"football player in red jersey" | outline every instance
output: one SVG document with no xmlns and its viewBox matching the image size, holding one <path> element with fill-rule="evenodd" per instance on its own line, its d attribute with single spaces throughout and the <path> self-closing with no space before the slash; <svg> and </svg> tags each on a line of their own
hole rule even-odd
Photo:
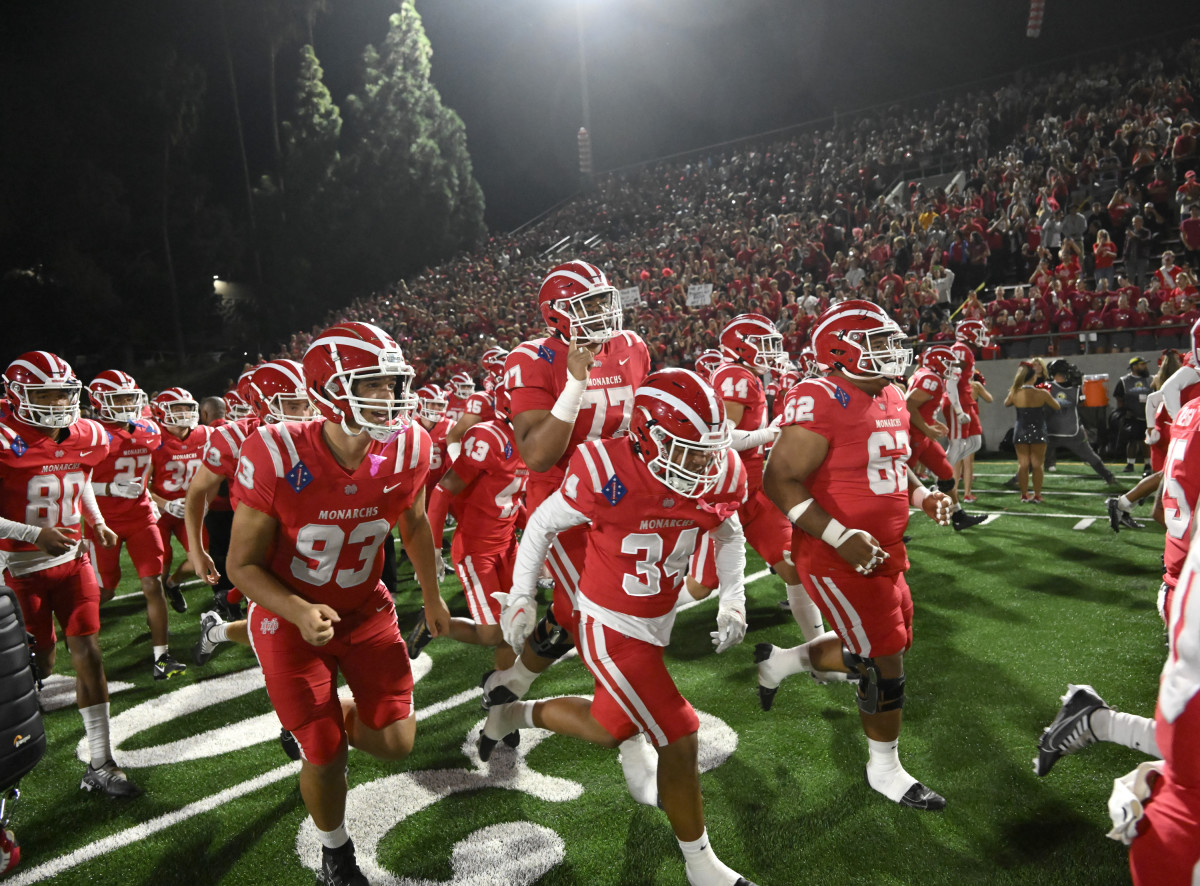
<svg viewBox="0 0 1200 886">
<path fill-rule="evenodd" d="M 91 473 L 108 453 L 108 437 L 100 423 L 79 417 L 80 383 L 66 361 L 45 351 L 22 354 L 5 371 L 7 414 L 0 422 L 0 551 L 3 555 L 5 584 L 17 594 L 27 630 L 34 636 L 34 654 L 42 675 L 52 674 L 56 656 L 55 618 L 64 632 L 76 678 L 76 695 L 91 758 L 80 788 L 114 797 L 136 796 L 140 791 L 113 762 L 110 739 L 108 687 L 98 640 L 100 590 L 85 546 L 80 543 L 81 513 L 94 528 L 101 547 L 112 548 L 117 544 L 116 534 L 106 526 L 90 483 Z"/>
<path fill-rule="evenodd" d="M 481 364 L 485 372 L 484 390 L 475 391 L 467 397 L 463 406 L 463 412 L 447 435 L 447 445 L 450 463 L 457 460 L 466 431 L 475 424 L 496 419 L 494 396 L 494 388 L 503 381 L 503 373 L 508 351 L 497 346 L 487 349 L 481 359 Z"/>
<path fill-rule="evenodd" d="M 516 657 L 504 643 L 498 620 L 501 607 L 494 595 L 512 588 L 512 570 L 517 548 L 516 530 L 523 513 L 525 484 L 529 472 L 516 449 L 507 394 L 502 384 L 494 389 L 498 419 L 472 425 L 464 435 L 462 452 L 443 476 L 430 497 L 429 516 L 435 547 L 441 549 L 445 517 L 452 503 L 458 508 L 459 524 L 452 543 L 451 558 L 466 595 L 471 618 L 452 618 L 449 637 L 462 643 L 494 647 L 496 668 L 510 668 Z M 421 625 L 408 639 L 410 654 L 417 655 L 430 637 Z"/>
<path fill-rule="evenodd" d="M 783 513 L 768 499 L 762 488 L 764 451 L 779 435 L 778 425 L 768 424 L 766 397 L 761 378 L 769 372 L 783 373 L 790 368 L 782 344 L 782 337 L 770 319 L 758 314 L 743 314 L 733 319 L 720 334 L 724 359 L 711 376 L 712 385 L 724 402 L 726 414 L 733 425 L 733 448 L 741 453 L 749 476 L 750 494 L 739 515 L 748 542 L 784 581 L 791 611 L 806 641 L 822 635 L 825 629 L 820 612 L 807 594 L 788 552 L 791 540 L 791 527 Z"/>
<path fill-rule="evenodd" d="M 201 537 L 201 564 L 210 571 L 201 573 L 216 591 L 221 586 L 213 580 L 224 581 L 227 587 L 218 597 L 218 609 L 205 612 L 201 619 L 201 635 L 193 651 L 193 660 L 198 664 L 206 664 L 218 644 L 229 641 L 248 646 L 247 623 L 240 614 L 240 594 L 224 574 L 225 563 L 218 565 L 203 545 L 204 527 L 211 524 L 196 519 L 203 514 L 203 504 L 218 491 L 222 483 L 229 482 L 231 504 L 236 506 L 236 487 L 232 482 L 241 446 L 258 427 L 288 421 L 310 421 L 317 416 L 308 397 L 302 365 L 293 360 L 281 359 L 260 364 L 251 374 L 245 376 L 245 398 L 253 411 L 251 416 L 215 430 L 204 453 L 204 464 L 197 470 L 185 500 L 185 518 L 188 530 L 189 554 L 195 568 L 198 559 L 190 554 L 193 535 Z M 286 736 L 283 740 L 285 751 L 294 758 L 294 750 Z M 198 501 L 190 490 L 201 483 Z M 227 621 L 222 616 L 222 611 L 231 616 Z M 188 508 L 194 508 L 190 520 Z"/>
<path fill-rule="evenodd" d="M 645 343 L 634 333 L 623 331 L 619 294 L 598 267 L 582 261 L 571 261 L 553 268 L 540 286 L 538 300 L 550 335 L 521 344 L 507 357 L 504 384 L 510 396 L 514 436 L 518 453 L 529 469 L 526 496 L 529 513 L 557 489 L 575 449 L 584 442 L 614 437 L 628 428 L 635 390 L 649 373 L 650 359 Z M 576 621 L 575 598 L 586 542 L 586 529 L 581 526 L 559 534 L 551 548 L 547 562 L 555 582 L 552 607 L 534 629 L 526 648 L 511 668 L 495 671 L 484 685 L 485 704 L 494 697 L 506 701 L 523 696 L 537 675 L 572 648 Z"/>
<path fill-rule="evenodd" d="M 151 468 L 148 484 L 149 491 L 160 511 L 157 526 L 164 550 L 163 584 L 169 601 L 178 612 L 186 612 L 187 605 L 179 585 L 180 578 L 191 569 L 187 554 L 186 528 L 183 520 L 186 491 L 193 477 L 202 463 L 203 450 L 207 444 L 210 428 L 199 425 L 199 404 L 185 388 L 173 387 L 160 392 L 152 401 L 153 416 L 163 431 L 160 446 L 151 453 Z M 173 555 L 171 544 L 172 536 L 179 542 L 184 552 L 182 562 L 174 572 L 170 572 Z"/>
<path fill-rule="evenodd" d="M 108 456 L 94 468 L 93 485 L 99 506 L 106 522 L 119 538 L 119 544 L 111 548 L 99 547 L 95 551 L 102 601 L 111 599 L 120 580 L 120 543 L 124 543 L 138 574 L 146 603 L 152 646 L 152 672 L 155 680 L 165 680 L 185 672 L 187 667 L 170 656 L 168 644 L 169 625 L 167 601 L 161 577 L 164 565 L 164 546 L 157 527 L 156 508 L 146 487 L 153 453 L 161 445 L 161 430 L 155 422 L 141 417 L 147 398 L 131 375 L 118 370 L 107 370 L 99 374 L 88 386 L 91 402 L 110 440 Z M 87 538 L 94 543 L 98 540 L 93 529 L 89 529 Z"/>
<path fill-rule="evenodd" d="M 925 350 L 921 356 L 921 366 L 910 379 L 906 399 L 913 436 L 910 463 L 917 462 L 928 468 L 937 479 L 937 488 L 952 497 L 952 525 L 956 531 L 978 525 L 988 518 L 984 515 L 972 515 L 963 510 L 958 501 L 954 470 L 938 440 L 948 435 L 948 427 L 936 419 L 946 391 L 946 379 L 955 361 L 955 355 L 948 346 L 938 345 Z"/>
<path fill-rule="evenodd" d="M 431 437 L 431 454 L 426 489 L 427 498 L 432 495 L 432 491 L 453 460 L 449 456 L 447 449 L 447 435 L 454 426 L 453 422 L 445 416 L 447 405 L 447 399 L 441 389 L 435 385 L 425 385 L 416 392 L 418 403 L 416 415 L 421 425 Z"/>
<path fill-rule="evenodd" d="M 475 382 L 467 372 L 460 372 L 452 376 L 449 385 L 449 393 L 446 417 L 455 423 L 465 414 L 467 401 L 475 392 Z"/>
<path fill-rule="evenodd" d="M 962 500 L 968 502 L 976 500 L 970 491 L 973 477 L 974 454 L 982 447 L 982 433 L 977 396 L 978 391 L 990 402 L 991 397 L 983 386 L 983 376 L 975 370 L 975 348 L 988 347 L 990 341 L 985 324 L 980 320 L 963 320 L 956 327 L 956 342 L 950 346 L 956 358 L 946 389 L 946 398 L 949 402 L 947 458 L 954 467 Z"/>
<path fill-rule="evenodd" d="M 501 620 L 506 640 L 518 650 L 535 626 L 537 572 L 557 535 L 588 523 L 585 560 L 580 563 L 578 649 L 595 682 L 593 699 L 574 697 L 492 704 L 480 738 L 480 758 L 487 761 L 499 740 L 521 728 L 535 726 L 611 748 L 646 734 L 658 754 L 657 779 L 647 785 L 629 785 L 637 799 L 665 810 L 685 858 L 688 882 L 694 886 L 753 886 L 717 858 L 707 838 L 697 762 L 697 714 L 675 685 L 663 661 L 675 616 L 675 605 L 695 543 L 706 531 L 716 539 L 721 597 L 713 639 L 718 654 L 742 641 L 746 630 L 744 581 L 745 541 L 736 512 L 748 495 L 746 469 L 730 447 L 731 437 L 721 401 L 697 374 L 681 369 L 665 369 L 649 375 L 635 393 L 629 436 L 584 442 L 573 452 L 561 486 L 531 514 L 517 556 L 512 594 L 506 595 Z"/>
<path fill-rule="evenodd" d="M 695 362 L 695 371 L 699 376 L 707 381 L 711 379 L 712 374 L 715 370 L 723 361 L 723 356 L 720 350 L 713 349 L 708 349 L 700 353 Z"/>
<path fill-rule="evenodd" d="M 860 716 L 870 747 L 867 782 L 890 799 L 915 809 L 943 809 L 946 800 L 906 773 L 896 752 L 905 695 L 904 655 L 912 641 L 912 600 L 903 574 L 909 566 L 902 537 L 909 518 L 909 502 L 940 523 L 949 524 L 950 497 L 922 487 L 906 464 L 910 454 L 910 421 L 903 397 L 891 380 L 901 378 L 911 358 L 898 325 L 879 306 L 864 300 L 847 300 L 832 307 L 819 317 L 812 336 L 819 361 L 827 377 L 802 381 L 787 394 L 783 429 L 764 474 L 764 490 L 794 525 L 792 556 L 811 597 L 835 630 L 798 647 L 782 650 L 764 642 L 756 647 L 760 702 L 769 711 L 779 684 L 789 675 L 816 669 L 857 673 Z"/>
<path fill-rule="evenodd" d="M 410 388 L 414 372 L 389 334 L 366 323 L 345 323 L 327 329 L 312 342 L 303 360 L 309 395 L 325 419 L 301 424 L 285 422 L 264 425 L 248 437 L 239 454 L 234 530 L 228 560 L 232 579 L 250 600 L 250 632 L 271 700 L 285 728 L 293 733 L 303 754 L 299 788 L 323 846 L 322 882 L 364 884 L 344 822 L 348 744 L 384 760 L 401 760 L 412 750 L 416 724 L 412 700 L 413 677 L 391 598 L 381 580 L 384 544 L 397 524 L 422 589 L 429 629 L 435 637 L 448 632 L 449 613 L 439 594 L 432 537 L 423 506 L 430 442 L 423 428 L 407 421 L 417 404 Z M 339 701 L 336 688 L 339 671 L 353 692 L 353 700 Z"/>
</svg>

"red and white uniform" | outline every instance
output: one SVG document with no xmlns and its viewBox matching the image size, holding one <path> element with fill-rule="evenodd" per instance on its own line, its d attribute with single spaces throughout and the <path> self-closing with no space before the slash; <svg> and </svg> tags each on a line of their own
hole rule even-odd
<svg viewBox="0 0 1200 886">
<path fill-rule="evenodd" d="M 595 358 L 581 407 L 568 445 L 562 457 L 549 471 L 530 473 L 526 490 L 527 507 L 530 513 L 560 486 L 568 463 L 578 446 L 587 441 L 611 438 L 628 430 L 635 390 L 650 372 L 649 352 L 641 338 L 632 332 L 622 331 L 604 344 Z M 566 385 L 568 344 L 556 335 L 523 343 L 510 353 L 505 363 L 505 384 L 511 399 L 511 411 L 514 416 L 526 411 L 550 411 Z M 560 533 L 553 543 L 547 563 L 555 579 L 554 614 L 559 624 L 571 631 L 575 625 L 574 602 L 585 549 L 585 528 Z"/>
<path fill-rule="evenodd" d="M 495 406 L 495 399 L 490 390 L 477 391 L 464 401 L 463 410 L 463 415 L 470 415 L 476 417 L 481 421 L 492 421 L 496 419 Z"/>
<path fill-rule="evenodd" d="M 462 417 L 466 410 L 466 405 L 470 397 L 465 398 L 461 397 L 451 389 L 447 399 L 447 407 L 444 413 L 445 417 L 451 421 L 452 425 Z"/>
<path fill-rule="evenodd" d="M 17 522 L 58 529 L 78 537 L 81 530 L 81 498 L 95 468 L 108 454 L 108 436 L 99 421 L 77 419 L 58 443 L 40 430 L 9 415 L 0 420 L 0 516 Z M 0 539 L 5 584 L 17 593 L 27 629 L 35 636 L 37 649 L 51 649 L 56 641 L 53 621 L 56 617 L 66 636 L 86 636 L 99 632 L 99 588 L 85 546 L 78 544 L 62 555 L 48 555 L 31 544 L 12 539 Z"/>
<path fill-rule="evenodd" d="M 510 591 L 517 548 L 516 528 L 524 503 L 524 493 L 529 471 L 517 451 L 511 425 L 502 421 L 484 421 L 469 428 L 462 440 L 462 452 L 451 467 L 467 486 L 456 499 L 459 523 L 452 542 L 451 555 L 465 594 L 472 617 L 477 624 L 497 624 L 501 608 L 493 594 Z"/>
<path fill-rule="evenodd" d="M 1200 563 L 1200 550 L 1194 550 L 1185 564 L 1167 613 L 1168 655 L 1160 679 L 1160 688 L 1157 705 L 1155 739 L 1164 761 L 1164 769 L 1155 787 L 1130 848 L 1130 865 L 1134 886 L 1191 886 L 1200 881 L 1200 743 L 1195 739 L 1200 732 L 1200 633 L 1195 629 L 1200 622 L 1200 590 L 1196 570 Z"/>
<path fill-rule="evenodd" d="M 100 510 L 109 528 L 117 534 L 119 543 L 112 548 L 104 548 L 98 542 L 93 527 L 88 527 L 88 538 L 92 541 L 95 564 L 101 587 L 115 590 L 121 578 L 120 553 L 122 542 L 127 548 L 138 575 L 143 578 L 161 575 L 164 563 L 164 546 L 158 531 L 155 508 L 146 488 L 153 452 L 160 447 L 162 431 L 154 421 L 145 418 L 133 423 L 100 422 L 110 438 L 109 456 L 94 470 L 93 485 Z M 116 494 L 117 484 L 140 484 L 141 492 L 134 499 Z"/>
<path fill-rule="evenodd" d="M 284 728 L 294 733 L 307 760 L 319 765 L 333 760 L 345 735 L 341 707 L 335 692 L 339 670 L 354 693 L 359 719 L 376 730 L 412 714 L 412 680 L 407 650 L 398 629 L 393 603 L 382 583 L 383 545 L 391 539 L 391 528 L 423 489 L 429 464 L 430 436 L 415 422 L 388 443 L 373 441 L 363 462 L 352 472 L 340 467 L 321 435 L 322 420 L 301 423 L 286 422 L 260 427 L 242 445 L 237 474 L 237 507 L 249 507 L 274 517 L 278 525 L 267 569 L 296 594 L 311 602 L 328 604 L 340 614 L 333 640 L 322 647 L 310 646 L 294 625 L 256 603 L 248 611 L 250 641 L 263 669 L 268 692 Z"/>
<path fill-rule="evenodd" d="M 825 460 L 804 482 L 817 504 L 847 528 L 868 531 L 890 556 L 869 576 L 860 575 L 829 544 L 797 528 L 793 534 L 792 559 L 809 594 L 850 651 L 865 657 L 894 654 L 910 647 L 912 638 L 912 601 L 903 574 L 909 566 L 902 537 L 909 518 L 909 495 L 906 463 L 911 453 L 909 416 L 903 396 L 894 385 L 888 385 L 874 398 L 843 378 L 830 377 L 805 380 L 788 392 L 783 425 L 797 425 L 825 437 L 829 446 Z"/>
<path fill-rule="evenodd" d="M 946 398 L 950 407 L 946 410 L 948 418 L 949 436 L 951 440 L 968 438 L 982 434 L 978 405 L 972 388 L 973 368 L 961 369 L 956 368 L 951 374 L 950 383 L 946 389 Z M 959 418 L 959 412 L 966 414 L 968 421 L 962 422 Z"/>
<path fill-rule="evenodd" d="M 236 504 L 234 479 L 237 472 L 240 450 L 244 442 L 263 422 L 256 416 L 252 416 L 212 428 L 203 455 L 204 465 L 212 472 L 221 476 L 227 482 L 231 507 Z"/>
<path fill-rule="evenodd" d="M 151 453 L 151 470 L 149 488 L 154 495 L 167 502 L 182 501 L 191 482 L 201 465 L 211 429 L 205 426 L 198 426 L 189 430 L 185 437 L 179 438 L 164 430 L 160 446 Z M 185 524 L 183 519 L 163 510 L 157 522 L 157 527 L 165 552 L 173 535 L 179 542 L 184 550 L 188 550 Z"/>
<path fill-rule="evenodd" d="M 675 494 L 652 475 L 628 438 L 585 443 L 573 455 L 560 490 L 531 515 L 518 555 L 514 588 L 532 591 L 542 554 L 553 535 L 571 526 L 590 524 L 579 592 L 578 651 L 596 680 L 591 713 L 618 742 L 642 731 L 659 747 L 696 731 L 699 722 L 690 704 L 680 694 L 663 663 L 663 651 L 669 640 L 675 617 L 675 606 L 694 548 L 706 532 L 716 540 L 722 599 L 744 600 L 745 543 L 735 512 L 748 496 L 747 473 L 736 452 L 729 452 L 727 466 L 713 490 L 701 500 Z"/>
<path fill-rule="evenodd" d="M 791 525 L 786 517 L 762 492 L 762 479 L 766 448 L 762 445 L 739 452 L 747 471 L 750 494 L 739 515 L 748 543 L 768 564 L 773 565 L 783 560 L 791 541 Z M 720 399 L 742 405 L 744 410 L 741 418 L 735 426 L 737 430 L 754 431 L 767 427 L 766 397 L 760 377 L 745 364 L 736 362 L 723 362 L 714 371 L 711 384 Z"/>
<path fill-rule="evenodd" d="M 432 428 L 425 428 L 431 439 L 431 446 L 429 466 L 429 472 L 426 482 L 427 502 L 429 495 L 450 465 L 447 447 L 447 434 L 455 423 L 448 418 L 444 417 L 435 422 Z M 422 427 L 425 427 L 422 420 Z"/>
<path fill-rule="evenodd" d="M 1191 532 L 1192 515 L 1200 500 L 1200 437 L 1196 434 L 1200 424 L 1200 400 L 1192 400 L 1179 410 L 1171 427 L 1170 442 L 1163 468 L 1162 502 L 1166 527 L 1163 582 L 1168 587 L 1167 606 L 1187 556 Z"/>
<path fill-rule="evenodd" d="M 944 378 L 932 369 L 922 367 L 915 372 L 909 382 L 909 392 L 921 391 L 929 395 L 929 399 L 916 409 L 926 424 L 931 425 L 937 422 L 937 416 L 941 409 L 946 387 Z M 913 428 L 911 444 L 913 450 L 910 462 L 917 462 L 926 466 L 939 479 L 944 480 L 953 479 L 953 468 L 947 459 L 945 451 L 938 442 Z"/>
</svg>

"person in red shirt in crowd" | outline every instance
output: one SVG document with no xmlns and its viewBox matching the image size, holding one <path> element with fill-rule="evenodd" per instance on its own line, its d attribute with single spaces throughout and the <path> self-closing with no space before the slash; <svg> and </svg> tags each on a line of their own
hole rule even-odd
<svg viewBox="0 0 1200 886">
<path fill-rule="evenodd" d="M 1107 353 L 1109 349 L 1109 335 L 1097 331 L 1105 328 L 1107 324 L 1106 305 L 1105 298 L 1098 294 L 1093 298 L 1089 308 L 1082 317 L 1080 324 L 1081 330 L 1089 335 L 1089 341 L 1092 334 L 1096 335 L 1095 344 L 1090 350 L 1096 353 Z"/>
<path fill-rule="evenodd" d="M 1200 180 L 1198 180 L 1194 170 L 1189 169 L 1184 175 L 1183 183 L 1177 188 L 1175 196 L 1176 203 L 1181 207 L 1188 205 L 1200 200 Z"/>
<path fill-rule="evenodd" d="M 434 637 L 448 632 L 450 616 L 437 587 L 435 551 L 424 507 L 424 481 L 428 470 L 429 436 L 419 425 L 407 421 L 417 403 L 409 388 L 414 374 L 392 336 L 367 323 L 345 323 L 330 328 L 315 339 L 304 357 L 304 378 L 322 419 L 301 423 L 279 422 L 262 426 L 241 446 L 237 474 L 237 504 L 228 561 L 232 579 L 251 602 L 248 615 L 253 644 L 274 709 L 301 749 L 300 791 L 322 846 L 322 882 L 365 884 L 345 823 L 349 745 L 389 762 L 404 759 L 412 749 L 416 730 L 409 656 L 397 624 L 393 602 L 381 580 L 384 546 L 396 524 L 421 587 L 426 620 Z M 343 675 L 354 696 L 342 702 L 337 692 L 338 675 Z"/>
<path fill-rule="evenodd" d="M 521 728 L 539 727 L 609 748 L 623 747 L 645 734 L 657 755 L 656 775 L 628 785 L 637 801 L 664 809 L 684 856 L 687 881 L 695 886 L 754 886 L 718 859 L 707 836 L 698 767 L 698 716 L 673 682 L 663 660 L 686 570 L 674 565 L 687 563 L 699 539 L 710 533 L 715 542 L 721 594 L 713 640 L 718 654 L 741 642 L 746 630 L 744 580 L 745 540 L 735 513 L 748 494 L 745 467 L 729 446 L 732 440 L 720 400 L 701 378 L 684 369 L 666 369 L 649 375 L 635 392 L 629 435 L 585 442 L 573 452 L 560 487 L 531 514 L 517 554 L 512 593 L 504 595 L 501 623 L 507 643 L 520 650 L 534 629 L 537 570 L 559 536 L 574 527 L 590 525 L 578 591 L 580 656 L 595 679 L 594 696 L 492 703 L 479 740 L 479 758 L 487 762 L 500 741 Z"/>
<path fill-rule="evenodd" d="M 1185 251 L 1184 258 L 1184 263 L 1192 268 L 1200 268 L 1200 204 L 1194 203 L 1189 206 L 1187 217 L 1182 219 L 1180 226 L 1181 241 Z"/>
<path fill-rule="evenodd" d="M 173 387 L 159 393 L 151 403 L 155 418 L 164 432 L 160 446 L 152 452 L 149 490 L 160 511 L 157 527 L 164 550 L 164 568 L 162 578 L 167 597 L 177 612 L 186 612 L 187 605 L 179 585 L 182 575 L 191 571 L 187 550 L 186 528 L 184 521 L 186 490 L 202 464 L 203 451 L 207 445 L 210 429 L 199 424 L 199 405 L 186 389 Z M 169 574 L 173 557 L 171 542 L 172 536 L 179 542 L 184 552 L 182 562 L 174 572 Z"/>
<path fill-rule="evenodd" d="M 1106 325 L 1119 331 L 1110 334 L 1111 352 L 1129 352 L 1133 342 L 1133 331 L 1136 321 L 1135 313 L 1129 303 L 1128 295 L 1119 294 L 1115 305 L 1111 305 L 1105 310 Z"/>
<path fill-rule="evenodd" d="M 79 788 L 113 797 L 134 797 L 141 791 L 114 762 L 110 738 L 109 690 L 98 639 L 100 591 L 86 546 L 81 543 L 81 523 L 85 517 L 103 548 L 114 548 L 118 537 L 106 526 L 91 486 L 92 470 L 109 455 L 109 441 L 101 423 L 80 417 L 79 400 L 82 386 L 69 364 L 50 352 L 36 351 L 20 355 L 4 372 L 6 414 L 0 418 L 0 550 L 3 554 L 3 583 L 16 594 L 37 665 L 43 677 L 53 673 L 57 651 L 56 619 L 63 633 L 75 675 L 76 702 L 84 725 L 89 763 Z M 28 650 L 21 655 L 28 662 Z"/>
<path fill-rule="evenodd" d="M 1077 316 L 1069 301 L 1060 301 L 1052 319 L 1053 326 L 1058 333 L 1056 340 L 1056 351 L 1061 356 L 1070 356 L 1080 353 L 1079 330 L 1079 324 Z"/>
<path fill-rule="evenodd" d="M 1134 338 L 1138 351 L 1154 347 L 1154 338 L 1156 333 L 1157 315 L 1153 312 L 1147 299 L 1143 297 L 1138 300 L 1134 312 L 1133 325 L 1135 330 Z"/>
<path fill-rule="evenodd" d="M 1155 271 L 1153 276 L 1158 280 L 1162 289 L 1169 290 L 1176 288 L 1176 279 L 1182 268 L 1176 264 L 1174 253 L 1170 250 L 1165 250 L 1161 257 L 1161 266 Z"/>
<path fill-rule="evenodd" d="M 448 404 L 448 399 L 441 388 L 433 384 L 424 386 L 416 391 L 417 401 L 416 419 L 430 436 L 431 445 L 429 471 L 426 483 L 426 492 L 427 500 L 431 497 L 433 490 L 453 460 L 448 453 L 447 437 L 454 424 L 445 414 Z M 440 533 L 439 528 L 434 527 L 435 536 Z"/>
<path fill-rule="evenodd" d="M 90 398 L 110 441 L 108 456 L 95 469 L 93 485 L 101 512 L 127 550 L 139 577 L 146 608 L 152 647 L 152 672 L 155 680 L 165 680 L 185 672 L 187 667 L 169 655 L 168 641 L 169 629 L 168 606 L 161 576 L 164 565 L 164 546 L 158 530 L 156 509 L 147 489 L 147 476 L 151 467 L 152 454 L 161 444 L 161 431 L 157 424 L 141 417 L 147 398 L 131 375 L 118 370 L 105 370 L 88 385 Z M 102 602 L 112 599 L 121 576 L 119 544 L 111 548 L 102 546 L 96 550 L 96 568 L 100 581 Z M 87 537 L 95 543 L 94 532 Z"/>
<path fill-rule="evenodd" d="M 906 465 L 911 452 L 908 409 L 893 380 L 903 375 L 911 357 L 894 322 L 876 305 L 856 299 L 836 305 L 822 316 L 814 334 L 816 353 L 828 376 L 803 381 L 788 392 L 782 433 L 764 476 L 765 490 L 794 525 L 792 555 L 810 596 L 836 630 L 789 650 L 762 643 L 755 648 L 760 704 L 769 711 L 781 683 L 790 675 L 816 669 L 857 673 L 860 716 L 869 747 L 867 783 L 892 801 L 913 809 L 941 810 L 947 801 L 908 773 L 899 761 L 898 744 L 905 693 L 904 657 L 912 642 L 912 602 L 904 576 L 909 564 L 902 538 L 912 504 L 943 525 L 949 522 L 950 499 L 943 492 L 924 489 Z"/>
<path fill-rule="evenodd" d="M 1095 276 L 1097 283 L 1101 280 L 1107 280 L 1111 288 L 1115 281 L 1114 263 L 1117 256 L 1117 247 L 1112 241 L 1109 233 L 1105 228 L 1097 232 L 1096 241 L 1093 245 Z"/>
</svg>

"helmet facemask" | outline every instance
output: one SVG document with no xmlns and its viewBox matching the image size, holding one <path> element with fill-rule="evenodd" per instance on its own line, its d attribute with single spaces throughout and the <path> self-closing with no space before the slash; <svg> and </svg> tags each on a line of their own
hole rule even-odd
<svg viewBox="0 0 1200 886">
<path fill-rule="evenodd" d="M 185 429 L 193 429 L 199 425 L 199 414 L 197 401 L 187 400 L 178 400 L 164 405 L 160 405 L 158 411 L 160 424 L 169 427 Z"/>
<path fill-rule="evenodd" d="M 780 333 L 771 333 L 762 335 L 746 335 L 744 339 L 758 350 L 753 365 L 762 370 L 782 373 L 790 368 L 789 356 L 783 348 L 783 339 Z"/>
<path fill-rule="evenodd" d="M 335 399 L 343 399 L 349 407 L 350 415 L 342 414 L 342 426 L 352 437 L 365 430 L 372 439 L 385 442 L 395 434 L 404 430 L 418 406 L 418 399 L 411 389 L 415 374 L 414 369 L 404 361 L 400 350 L 380 350 L 376 365 L 336 372 L 329 379 L 329 393 Z M 354 385 L 359 382 L 393 377 L 397 380 L 392 398 L 368 398 L 354 394 Z M 359 427 L 352 431 L 345 422 L 348 417 Z M 384 413 L 384 417 L 369 416 L 368 413 Z"/>
<path fill-rule="evenodd" d="M 623 329 L 623 315 L 618 291 L 612 286 L 601 286 L 569 298 L 558 299 L 553 304 L 555 308 L 569 319 L 572 339 L 583 344 L 604 344 Z"/>
<path fill-rule="evenodd" d="M 117 423 L 132 423 L 142 418 L 144 408 L 148 402 L 146 393 L 140 389 L 127 389 L 111 391 L 96 391 L 92 395 L 97 402 L 99 415 L 105 420 Z"/>
<path fill-rule="evenodd" d="M 263 420 L 269 424 L 292 421 L 306 422 L 314 420 L 320 416 L 313 407 L 307 396 L 288 395 L 282 392 L 271 395 L 264 400 L 267 413 Z M 308 414 L 296 414 L 285 409 L 286 403 L 297 404 L 302 404 L 309 407 Z"/>
<path fill-rule="evenodd" d="M 448 407 L 448 401 L 443 397 L 419 397 L 417 411 L 417 415 L 421 418 L 432 423 L 440 421 Z"/>
<path fill-rule="evenodd" d="M 851 330 L 838 334 L 839 338 L 856 346 L 861 354 L 857 367 L 868 371 L 858 374 L 842 363 L 841 370 L 849 379 L 868 380 L 879 377 L 898 378 L 904 375 L 912 361 L 912 351 L 904 345 L 905 336 L 898 326 L 885 326 L 870 330 Z"/>
<path fill-rule="evenodd" d="M 65 381 L 41 383 L 26 383 L 15 381 L 8 381 L 9 392 L 17 399 L 16 415 L 19 419 L 34 426 L 51 429 L 67 428 L 80 418 L 80 397 L 83 383 L 75 379 Z M 32 401 L 31 394 L 35 395 L 61 391 L 66 391 L 68 401 L 64 404 L 36 404 Z"/>
<path fill-rule="evenodd" d="M 732 434 L 727 424 L 720 429 L 703 434 L 698 441 L 682 439 L 671 434 L 658 423 L 648 426 L 648 432 L 657 450 L 647 464 L 651 473 L 672 491 L 690 498 L 700 498 L 715 487 L 726 466 L 728 449 L 732 441 Z"/>
</svg>

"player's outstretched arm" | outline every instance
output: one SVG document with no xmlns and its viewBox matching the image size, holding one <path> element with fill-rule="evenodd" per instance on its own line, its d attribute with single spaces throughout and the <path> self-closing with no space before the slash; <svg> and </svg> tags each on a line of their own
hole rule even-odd
<svg viewBox="0 0 1200 886">
<path fill-rule="evenodd" d="M 208 501 L 215 497 L 223 478 L 202 464 L 189 486 L 186 494 L 184 508 L 184 518 L 189 547 L 189 559 L 195 572 L 212 586 L 220 580 L 220 575 L 204 543 L 203 520 Z"/>
<path fill-rule="evenodd" d="M 427 627 L 432 637 L 438 637 L 449 632 L 450 616 L 448 608 L 441 596 L 437 574 L 437 560 L 431 527 L 425 511 L 424 489 L 422 489 L 411 506 L 401 513 L 397 524 L 404 547 L 413 565 L 416 577 L 421 587 Z"/>
<path fill-rule="evenodd" d="M 313 603 L 301 597 L 285 585 L 268 569 L 269 553 L 277 532 L 277 522 L 274 517 L 240 503 L 235 511 L 227 562 L 231 580 L 246 597 L 295 625 L 309 644 L 316 646 L 325 645 L 333 638 L 335 627 L 340 618 L 333 608 L 325 604 Z"/>
</svg>

